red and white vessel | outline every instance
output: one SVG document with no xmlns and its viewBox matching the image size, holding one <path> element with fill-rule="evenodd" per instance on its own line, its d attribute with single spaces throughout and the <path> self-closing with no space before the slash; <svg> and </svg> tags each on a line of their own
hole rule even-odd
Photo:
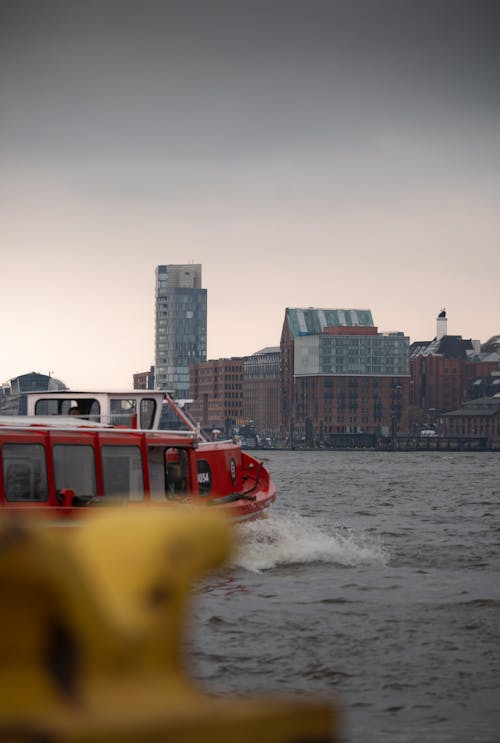
<svg viewBox="0 0 500 743">
<path fill-rule="evenodd" d="M 27 416 L 0 416 L 0 508 L 14 512 L 41 513 L 62 519 L 70 519 L 82 515 L 82 509 L 124 502 L 132 508 L 135 504 L 149 503 L 155 506 L 167 506 L 174 501 L 220 509 L 237 521 L 252 520 L 263 516 L 276 497 L 276 487 L 262 462 L 242 450 L 235 441 L 211 441 L 189 417 L 169 396 L 157 391 L 137 390 L 122 392 L 80 392 L 62 390 L 27 394 Z M 174 410 L 185 430 L 163 430 L 158 427 L 162 410 L 165 404 Z"/>
</svg>

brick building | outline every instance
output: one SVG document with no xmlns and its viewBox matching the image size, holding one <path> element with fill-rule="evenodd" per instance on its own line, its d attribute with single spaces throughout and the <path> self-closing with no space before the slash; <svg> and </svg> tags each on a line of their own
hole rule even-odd
<svg viewBox="0 0 500 743">
<path fill-rule="evenodd" d="M 231 436 L 236 428 L 250 424 L 253 430 L 262 437 L 274 437 L 279 433 L 280 416 L 280 347 L 264 348 L 249 357 L 213 360 L 191 366 L 190 371 L 190 414 L 208 431 L 215 429 L 221 430 L 225 436 Z"/>
<path fill-rule="evenodd" d="M 431 341 L 415 342 L 410 345 L 410 365 L 411 377 L 410 404 L 421 411 L 430 422 L 436 422 L 442 413 L 460 408 L 467 399 L 472 384 L 476 379 L 486 377 L 499 368 L 498 353 L 483 353 L 479 341 L 464 339 L 458 335 L 448 335 L 446 312 L 442 309 L 437 318 L 436 337 Z"/>
<path fill-rule="evenodd" d="M 151 366 L 149 370 L 150 371 L 146 371 L 133 374 L 133 385 L 134 389 L 154 389 L 155 373 L 154 366 Z"/>
<path fill-rule="evenodd" d="M 243 418 L 243 395 L 242 391 L 243 369 L 243 358 L 231 358 L 227 359 L 210 360 L 203 363 L 194 364 L 190 368 L 190 397 L 192 401 L 189 406 L 189 412 L 200 424 L 206 431 L 219 430 L 226 436 L 231 436 L 234 428 Z"/>
<path fill-rule="evenodd" d="M 469 401 L 458 409 L 443 415 L 442 420 L 442 433 L 447 436 L 453 436 L 477 438 L 481 438 L 487 441 L 498 441 L 500 437 L 500 397 L 484 397 Z"/>
<path fill-rule="evenodd" d="M 408 427 L 407 416 L 409 397 L 409 339 L 402 332 L 380 333 L 374 325 L 370 310 L 298 309 L 287 308 L 281 336 L 282 369 L 281 374 L 282 391 L 281 420 L 283 433 L 288 432 L 291 439 L 304 440 L 308 443 L 332 441 L 335 436 L 349 434 L 395 435 L 399 432 L 406 432 Z"/>
<path fill-rule="evenodd" d="M 242 414 L 245 421 L 252 422 L 256 431 L 260 436 L 273 439 L 279 434 L 280 426 L 280 361 L 281 355 L 279 347 L 271 347 L 263 349 L 244 359 L 242 384 L 243 394 Z"/>
<path fill-rule="evenodd" d="M 500 371 L 494 371 L 489 374 L 476 377 L 469 385 L 467 389 L 467 400 L 473 400 L 482 397 L 492 397 L 496 395 L 500 395 Z"/>
</svg>

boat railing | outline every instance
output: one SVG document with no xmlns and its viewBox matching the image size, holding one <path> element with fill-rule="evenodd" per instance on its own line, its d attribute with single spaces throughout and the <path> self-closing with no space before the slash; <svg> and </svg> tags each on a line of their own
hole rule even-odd
<svg viewBox="0 0 500 743">
<path fill-rule="evenodd" d="M 111 431 L 126 437 L 129 434 L 145 434 L 153 440 L 159 440 L 170 437 L 174 437 L 178 440 L 185 440 L 197 445 L 198 441 L 192 430 L 142 429 L 133 429 L 127 426 L 116 426 L 75 416 L 12 416 L 0 416 L 0 431 L 4 432 L 9 429 L 21 429 L 38 430 L 94 432 L 102 433 Z"/>
<path fill-rule="evenodd" d="M 221 505 L 219 504 L 234 502 L 238 500 L 244 500 L 253 501 L 257 500 L 257 496 L 251 494 L 257 489 L 259 484 L 263 464 L 259 461 L 256 475 L 254 475 L 252 471 L 251 474 L 244 474 L 242 478 L 247 479 L 250 477 L 255 478 L 254 484 L 246 490 L 242 491 L 236 491 L 224 496 L 221 496 L 213 499 L 208 503 L 211 505 Z M 252 470 L 255 465 L 251 461 L 246 469 L 247 473 Z"/>
<path fill-rule="evenodd" d="M 258 488 L 262 467 L 263 466 L 261 461 L 259 461 L 258 466 L 257 472 L 255 476 L 251 472 L 251 477 L 256 477 L 253 485 L 242 493 L 241 494 L 242 497 L 247 497 Z M 248 469 L 253 469 L 255 463 L 251 462 Z M 248 480 L 249 475 L 244 474 L 244 478 L 246 477 Z"/>
<path fill-rule="evenodd" d="M 200 423 L 196 421 L 186 408 L 178 402 L 173 399 L 167 392 L 165 395 L 165 402 L 175 413 L 180 420 L 185 424 L 190 431 L 195 433 L 198 439 L 198 440 L 207 442 L 211 441 L 209 434 L 201 427 Z"/>
</svg>

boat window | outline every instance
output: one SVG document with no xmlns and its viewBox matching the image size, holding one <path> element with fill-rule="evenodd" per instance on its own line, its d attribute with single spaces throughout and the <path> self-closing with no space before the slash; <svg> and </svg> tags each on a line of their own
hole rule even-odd
<svg viewBox="0 0 500 743">
<path fill-rule="evenodd" d="M 148 446 L 148 461 L 150 488 L 152 500 L 157 501 L 182 498 L 189 492 L 189 455 L 186 449 L 175 447 Z"/>
<path fill-rule="evenodd" d="M 197 470 L 198 484 L 199 492 L 200 496 L 205 496 L 209 494 L 211 490 L 212 484 L 212 475 L 209 463 L 205 460 L 197 460 Z"/>
<path fill-rule="evenodd" d="M 148 462 L 150 489 L 152 501 L 164 501 L 166 497 L 166 466 L 165 447 L 157 446 L 148 446 Z"/>
<path fill-rule="evenodd" d="M 118 446 L 104 445 L 101 449 L 104 485 L 104 496 L 125 500 L 140 501 L 144 500 L 144 491 L 141 452 L 139 447 L 133 446 Z"/>
<path fill-rule="evenodd" d="M 154 421 L 156 409 L 156 400 L 148 398 L 145 398 L 140 401 L 140 429 L 149 429 L 153 428 Z"/>
<path fill-rule="evenodd" d="M 77 399 L 68 397 L 53 399 L 40 399 L 36 401 L 34 411 L 35 415 L 75 415 L 94 422 L 100 422 L 100 406 L 98 402 L 95 398 L 81 398 Z"/>
<path fill-rule="evenodd" d="M 129 427 L 136 427 L 137 419 L 136 400 L 132 399 L 116 399 L 110 399 L 110 421 L 111 425 L 115 425 Z"/>
<path fill-rule="evenodd" d="M 97 496 L 94 451 L 91 446 L 82 444 L 56 444 L 53 448 L 53 458 L 55 474 L 55 484 L 57 490 L 66 489 L 71 489 L 79 496 Z"/>
<path fill-rule="evenodd" d="M 88 398 L 81 398 L 74 400 L 64 400 L 61 406 L 61 414 L 66 415 L 74 415 L 93 422 L 100 422 L 101 418 L 100 413 L 100 405 L 96 399 Z"/>
<path fill-rule="evenodd" d="M 3 470 L 5 494 L 7 501 L 48 501 L 48 490 L 45 453 L 44 447 L 40 444 L 4 444 L 2 448 Z"/>
<path fill-rule="evenodd" d="M 34 414 L 47 416 L 48 415 L 59 415 L 59 400 L 38 400 L 35 404 Z"/>
<path fill-rule="evenodd" d="M 166 473 L 167 497 L 175 499 L 186 495 L 188 490 L 188 453 L 183 449 L 175 447 L 169 447 L 166 452 Z"/>
</svg>

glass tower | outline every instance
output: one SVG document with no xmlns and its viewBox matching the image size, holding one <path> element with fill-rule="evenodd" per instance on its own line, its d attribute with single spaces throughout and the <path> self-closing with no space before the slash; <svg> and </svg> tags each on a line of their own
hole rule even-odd
<svg viewBox="0 0 500 743">
<path fill-rule="evenodd" d="M 177 398 L 189 398 L 189 367 L 194 364 L 206 361 L 207 337 L 207 294 L 206 289 L 201 288 L 201 264 L 189 264 L 187 265 L 161 265 L 156 267 L 155 275 L 155 388 L 170 392 Z"/>
</svg>

